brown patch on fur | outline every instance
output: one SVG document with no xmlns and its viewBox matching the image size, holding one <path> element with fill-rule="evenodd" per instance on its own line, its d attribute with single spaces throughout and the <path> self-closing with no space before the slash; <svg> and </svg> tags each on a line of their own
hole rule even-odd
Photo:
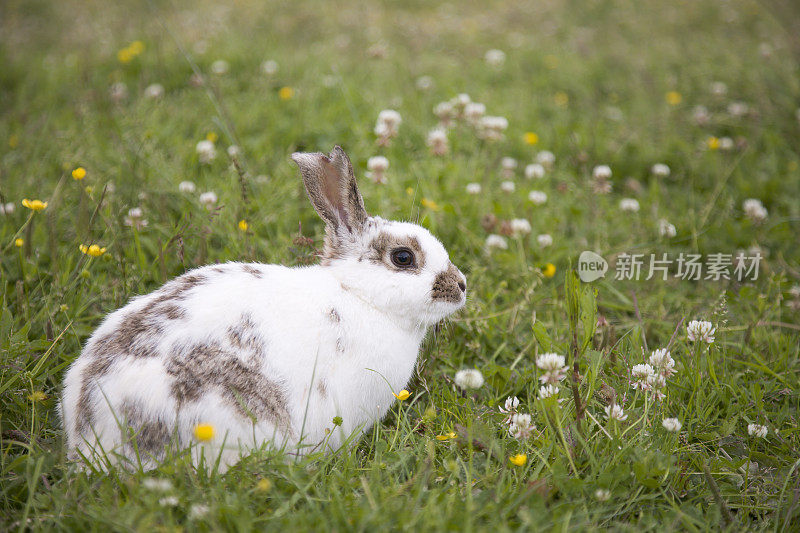
<svg viewBox="0 0 800 533">
<path fill-rule="evenodd" d="M 394 271 L 399 271 L 418 273 L 424 268 L 426 260 L 425 255 L 417 238 L 413 236 L 406 236 L 398 237 L 388 233 L 381 232 L 378 236 L 374 238 L 370 244 L 370 249 L 361 259 L 365 258 L 374 263 L 382 265 Z M 407 268 L 399 268 L 392 263 L 390 256 L 391 252 L 399 248 L 408 248 L 414 254 L 415 262 L 414 266 Z"/>
<path fill-rule="evenodd" d="M 221 274 L 225 272 L 225 270 L 221 267 L 213 267 L 212 270 L 213 272 Z"/>
<path fill-rule="evenodd" d="M 327 385 L 325 381 L 321 379 L 317 382 L 317 390 L 320 395 L 324 399 L 328 397 Z"/>
<path fill-rule="evenodd" d="M 148 417 L 141 405 L 136 402 L 124 401 L 121 407 L 122 422 L 129 433 L 128 438 L 135 438 L 136 447 L 139 451 L 143 451 L 151 456 L 161 459 L 164 455 L 165 447 L 170 444 L 172 433 L 167 423 L 159 418 Z M 133 444 L 129 442 L 127 446 L 133 451 Z"/>
<path fill-rule="evenodd" d="M 246 357 L 249 364 L 258 367 L 263 363 L 266 349 L 266 343 L 259 331 L 256 324 L 249 313 L 243 313 L 240 318 L 239 322 L 228 327 L 227 333 L 227 337 L 233 349 Z"/>
<path fill-rule="evenodd" d="M 456 303 L 460 302 L 466 290 L 466 286 L 458 269 L 451 262 L 447 270 L 439 273 L 436 277 L 433 284 L 431 296 L 434 301 L 444 301 Z"/>
<path fill-rule="evenodd" d="M 242 265 L 242 270 L 246 273 L 250 274 L 254 277 L 259 279 L 263 277 L 263 272 L 259 269 L 249 264 Z"/>
<path fill-rule="evenodd" d="M 292 431 L 285 393 L 280 383 L 269 379 L 261 373 L 260 369 L 243 361 L 235 354 L 214 343 L 202 343 L 187 347 L 175 346 L 165 365 L 167 373 L 172 377 L 171 391 L 179 406 L 184 403 L 197 401 L 202 394 L 212 389 L 220 393 L 227 403 L 236 409 L 242 417 L 268 421 L 288 432 Z"/>
<path fill-rule="evenodd" d="M 328 313 L 328 316 L 331 321 L 332 322 L 337 324 L 341 322 L 341 317 L 338 312 L 335 308 L 331 308 Z"/>
</svg>

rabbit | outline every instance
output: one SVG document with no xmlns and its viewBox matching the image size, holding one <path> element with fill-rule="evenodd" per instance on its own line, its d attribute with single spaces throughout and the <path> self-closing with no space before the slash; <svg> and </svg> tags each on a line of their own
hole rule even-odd
<svg viewBox="0 0 800 533">
<path fill-rule="evenodd" d="M 191 449 L 192 462 L 217 461 L 225 470 L 253 450 L 265 445 L 299 456 L 321 450 L 329 452 L 354 441 L 385 414 L 411 378 L 427 328 L 462 308 L 466 301 L 466 280 L 438 239 L 421 226 L 367 215 L 348 155 L 337 145 L 329 156 L 322 153 L 294 153 L 291 159 L 297 164 L 310 202 L 325 223 L 324 245 L 319 264 L 292 268 L 279 265 L 234 262 L 200 267 L 175 278 L 150 294 L 139 296 L 105 318 L 66 373 L 60 410 L 66 435 L 68 458 L 101 465 L 120 464 L 152 469 L 162 462 L 171 446 Z M 194 433 L 199 424 L 211 425 L 213 437 L 199 442 Z"/>
</svg>

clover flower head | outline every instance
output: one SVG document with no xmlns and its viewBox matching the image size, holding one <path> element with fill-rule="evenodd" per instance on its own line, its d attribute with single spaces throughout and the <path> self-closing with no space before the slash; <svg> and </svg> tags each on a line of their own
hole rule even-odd
<svg viewBox="0 0 800 533">
<path fill-rule="evenodd" d="M 543 165 L 539 163 L 533 163 L 526 166 L 525 169 L 524 174 L 527 179 L 539 179 L 545 177 L 545 169 Z"/>
<path fill-rule="evenodd" d="M 715 339 L 714 335 L 716 331 L 711 322 L 705 321 L 691 320 L 687 326 L 687 337 L 690 342 L 704 342 L 711 345 Z"/>
<path fill-rule="evenodd" d="M 624 421 L 629 417 L 624 412 L 623 408 L 617 404 L 612 404 L 604 408 L 605 415 L 608 420 Z"/>
<path fill-rule="evenodd" d="M 665 418 L 662 422 L 662 427 L 669 432 L 675 433 L 679 432 L 682 426 L 681 422 L 676 418 Z"/>
<path fill-rule="evenodd" d="M 668 377 L 676 373 L 675 366 L 675 362 L 667 349 L 657 349 L 651 353 L 648 362 L 654 369 L 654 371 L 665 377 Z"/>
<path fill-rule="evenodd" d="M 629 198 L 622 198 L 619 203 L 620 210 L 624 212 L 632 212 L 634 213 L 640 211 L 640 206 L 639 202 L 635 199 Z"/>
<path fill-rule="evenodd" d="M 529 414 L 517 413 L 512 416 L 510 425 L 509 426 L 509 434 L 516 439 L 521 440 L 529 438 L 532 433 L 536 428 L 535 424 L 532 423 L 531 415 Z"/>
<path fill-rule="evenodd" d="M 596 179 L 607 179 L 611 178 L 612 174 L 611 168 L 607 165 L 598 165 L 593 168 L 592 177 Z"/>
<path fill-rule="evenodd" d="M 466 192 L 469 194 L 473 195 L 477 195 L 481 193 L 482 189 L 481 184 L 477 183 L 470 183 L 466 185 Z"/>
<path fill-rule="evenodd" d="M 200 162 L 206 164 L 212 162 L 216 157 L 216 150 L 213 140 L 205 139 L 198 142 L 196 146 L 196 150 Z"/>
<path fill-rule="evenodd" d="M 487 237 L 485 243 L 485 249 L 489 252 L 494 249 L 499 249 L 503 250 L 508 249 L 508 245 L 506 239 L 500 235 L 492 234 Z"/>
<path fill-rule="evenodd" d="M 551 168 L 554 164 L 556 159 L 554 154 L 550 151 L 546 150 L 543 150 L 537 153 L 536 162 L 542 165 L 546 168 Z"/>
<path fill-rule="evenodd" d="M 464 369 L 458 371 L 455 375 L 454 381 L 461 389 L 479 389 L 484 383 L 484 378 L 481 372 L 476 369 Z"/>
<path fill-rule="evenodd" d="M 535 205 L 541 205 L 547 202 L 547 194 L 542 191 L 534 190 L 529 192 L 528 199 Z"/>
<path fill-rule="evenodd" d="M 196 188 L 196 185 L 191 181 L 183 181 L 179 184 L 178 188 L 181 193 L 191 193 L 195 192 Z"/>
<path fill-rule="evenodd" d="M 547 234 L 541 234 L 537 236 L 537 242 L 541 248 L 552 246 L 551 245 L 553 244 L 553 239 L 551 235 Z"/>
<path fill-rule="evenodd" d="M 671 238 L 677 236 L 677 231 L 675 226 L 665 219 L 661 219 L 658 221 L 659 229 L 659 234 L 663 237 Z"/>
<path fill-rule="evenodd" d="M 747 429 L 750 436 L 754 436 L 760 438 L 766 438 L 768 433 L 768 429 L 766 425 L 753 424 L 749 424 Z"/>
<path fill-rule="evenodd" d="M 750 198 L 743 201 L 743 210 L 746 216 L 755 222 L 761 222 L 767 218 L 768 212 L 759 199 Z"/>
<path fill-rule="evenodd" d="M 511 193 L 515 191 L 516 186 L 514 181 L 510 180 L 506 180 L 506 181 L 501 182 L 500 187 L 501 190 L 506 193 Z"/>
<path fill-rule="evenodd" d="M 484 58 L 487 64 L 492 67 L 496 68 L 502 66 L 505 62 L 506 58 L 506 54 L 502 50 L 496 49 L 489 49 L 485 54 Z"/>
<path fill-rule="evenodd" d="M 671 171 L 668 165 L 661 163 L 655 163 L 651 168 L 651 172 L 654 176 L 659 177 L 668 177 Z"/>
<path fill-rule="evenodd" d="M 199 202 L 203 205 L 208 209 L 211 209 L 218 200 L 216 193 L 212 191 L 202 193 L 199 197 Z"/>
<path fill-rule="evenodd" d="M 539 355 L 536 360 L 536 367 L 545 372 L 538 378 L 542 384 L 551 384 L 556 385 L 566 377 L 568 368 L 565 364 L 565 357 L 554 353 L 545 353 Z"/>
<path fill-rule="evenodd" d="M 542 399 L 551 398 L 549 397 L 557 396 L 559 392 L 559 388 L 552 384 L 547 384 L 539 387 L 539 397 Z"/>
<path fill-rule="evenodd" d="M 513 235 L 518 236 L 529 234 L 531 231 L 531 223 L 526 219 L 519 218 L 510 220 L 510 227 Z"/>
<path fill-rule="evenodd" d="M 444 128 L 439 127 L 434 129 L 429 132 L 426 141 L 427 146 L 429 147 L 434 155 L 446 155 L 449 149 L 447 133 Z"/>
</svg>

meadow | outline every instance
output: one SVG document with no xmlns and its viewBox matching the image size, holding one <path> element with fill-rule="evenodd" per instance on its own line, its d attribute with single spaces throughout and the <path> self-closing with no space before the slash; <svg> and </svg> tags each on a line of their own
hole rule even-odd
<svg viewBox="0 0 800 533">
<path fill-rule="evenodd" d="M 784 0 L 704 2 L 542 1 L 506 2 L 220 2 L 171 0 L 136 2 L 10 0 L 0 10 L 0 530 L 245 531 L 256 529 L 574 531 L 800 531 L 800 60 L 800 9 Z M 468 304 L 428 336 L 406 397 L 352 448 L 289 461 L 267 447 L 224 473 L 191 467 L 187 453 L 176 453 L 152 472 L 78 470 L 67 461 L 57 408 L 64 371 L 106 314 L 195 266 L 232 260 L 299 265 L 314 263 L 324 233 L 289 156 L 293 151 L 329 151 L 339 143 L 352 159 L 369 213 L 419 222 L 438 236 L 468 279 Z M 610 263 L 605 277 L 584 283 L 575 274 L 582 251 L 593 251 Z M 682 258 L 700 255 L 703 273 L 688 276 Z M 643 260 L 640 275 L 622 268 L 631 257 Z M 665 254 L 671 262 L 665 271 L 648 269 Z"/>
</svg>

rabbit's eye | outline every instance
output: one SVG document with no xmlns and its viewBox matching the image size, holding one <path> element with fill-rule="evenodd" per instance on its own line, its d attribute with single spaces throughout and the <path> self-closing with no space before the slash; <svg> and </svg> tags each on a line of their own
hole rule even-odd
<svg viewBox="0 0 800 533">
<path fill-rule="evenodd" d="M 391 253 L 391 257 L 392 263 L 396 266 L 400 268 L 406 268 L 413 267 L 415 262 L 414 254 L 410 250 L 406 248 L 400 248 L 395 250 Z"/>
</svg>

